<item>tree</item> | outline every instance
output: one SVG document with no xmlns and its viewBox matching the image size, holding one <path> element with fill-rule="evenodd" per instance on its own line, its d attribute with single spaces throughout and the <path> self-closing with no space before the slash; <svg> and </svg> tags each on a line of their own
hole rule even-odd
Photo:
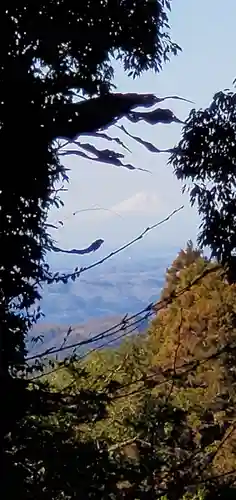
<svg viewBox="0 0 236 500">
<path fill-rule="evenodd" d="M 0 368 L 3 376 L 9 369 L 23 368 L 25 352 L 24 340 L 28 329 L 38 318 L 40 312 L 32 313 L 32 306 L 40 296 L 38 284 L 50 280 L 51 276 L 45 262 L 45 254 L 53 245 L 47 231 L 46 222 L 48 211 L 52 204 L 60 204 L 59 196 L 54 190 L 55 182 L 68 178 L 59 160 L 58 146 L 54 143 L 60 136 L 73 140 L 80 134 L 94 132 L 108 125 L 112 120 L 129 112 L 138 104 L 151 104 L 156 101 L 153 96 L 147 96 L 111 94 L 113 72 L 112 57 L 120 60 L 126 70 L 134 77 L 149 69 L 159 71 L 171 54 L 178 52 L 178 46 L 170 40 L 167 14 L 170 4 L 164 0 L 140 3 L 126 2 L 82 2 L 76 7 L 63 1 L 52 1 L 44 3 L 37 2 L 31 5 L 23 1 L 11 7 L 4 3 L 1 7 L 1 24 L 7 34 L 4 38 L 4 48 L 1 54 L 0 85 L 1 102 L 0 115 L 1 128 L 0 139 L 6 151 L 10 151 L 11 168 L 5 168 L 5 174 L 1 181 L 0 199 L 1 211 L 1 247 L 9 250 L 1 255 L 1 353 Z M 74 97 L 83 94 L 94 98 L 81 102 Z"/>
<path fill-rule="evenodd" d="M 198 249 L 194 249 L 192 240 L 187 243 L 187 247 L 185 250 L 181 250 L 172 264 L 167 270 L 166 277 L 166 284 L 163 290 L 162 298 L 169 297 L 167 296 L 176 291 L 177 286 L 180 282 L 179 279 L 181 271 L 186 268 L 189 268 L 191 264 L 195 263 L 201 255 L 201 251 Z"/>
<path fill-rule="evenodd" d="M 77 374 L 77 390 L 58 390 L 46 381 L 37 383 L 20 378 L 20 371 L 27 368 L 25 341 L 28 331 L 41 315 L 40 309 L 32 310 L 40 296 L 40 287 L 44 282 L 67 281 L 68 277 L 52 274 L 46 263 L 46 251 L 59 251 L 48 234 L 47 217 L 50 207 L 61 203 L 55 183 L 68 181 L 66 170 L 60 162 L 60 157 L 69 153 L 62 147 L 66 142 L 75 147 L 75 154 L 87 159 L 92 152 L 97 160 L 132 169 L 136 167 L 123 162 L 124 155 L 107 149 L 99 150 L 91 144 L 81 144 L 80 135 L 96 136 L 125 147 L 120 138 L 110 138 L 105 129 L 125 115 L 133 124 L 143 120 L 149 124 L 180 122 L 169 109 L 146 110 L 164 99 L 153 95 L 122 94 L 111 92 L 113 83 L 112 59 L 119 59 L 129 75 L 135 77 L 148 69 L 159 71 L 165 61 L 180 49 L 169 36 L 168 13 L 171 4 L 166 0 L 138 2 L 91 1 L 74 4 L 61 0 L 57 1 L 27 3 L 22 0 L 17 6 L 1 5 L 2 49 L 0 59 L 0 142 L 10 156 L 10 168 L 5 167 L 0 186 L 1 223 L 0 232 L 2 253 L 0 267 L 0 369 L 2 420 L 1 424 L 2 478 L 1 483 L 5 498 L 13 498 L 12 484 L 17 488 L 18 497 L 31 499 L 94 498 L 154 498 L 163 493 L 172 500 L 182 497 L 192 480 L 196 487 L 196 473 L 207 480 L 215 469 L 227 471 L 234 462 L 234 412 L 235 400 L 234 351 L 225 348 L 234 341 L 235 328 L 234 287 L 222 278 L 219 267 L 204 277 L 204 282 L 180 297 L 173 296 L 199 273 L 214 265 L 205 260 L 189 245 L 188 252 L 180 255 L 169 274 L 167 288 L 163 295 L 175 299 L 158 317 L 155 329 L 158 339 L 157 352 L 153 356 L 154 377 L 143 361 L 142 349 L 137 349 L 138 356 L 127 356 L 127 369 L 122 368 L 121 379 L 113 374 L 111 380 L 104 380 L 104 368 L 118 369 L 117 361 L 105 359 L 99 368 L 102 384 L 90 389 L 80 373 Z M 234 94 L 220 92 L 207 112 L 193 113 L 184 129 L 184 139 L 174 151 L 172 159 L 177 175 L 182 178 L 192 178 L 195 183 L 191 196 L 199 201 L 199 209 L 204 218 L 201 243 L 212 247 L 213 255 L 232 268 L 235 245 L 234 188 Z M 114 401 L 126 398 L 126 413 L 117 403 L 114 413 L 122 416 L 122 432 L 114 435 L 112 445 L 120 447 L 117 437 L 137 438 L 136 452 L 141 456 L 138 461 L 111 454 L 108 445 L 112 434 Z M 191 367 L 176 384 L 179 353 Z M 129 133 L 123 126 L 121 131 L 154 153 L 161 152 L 157 147 Z M 162 381 L 168 390 L 167 396 L 155 391 L 159 374 L 154 371 L 160 361 Z M 208 357 L 202 369 L 196 371 L 195 354 Z M 134 387 L 133 394 L 126 394 L 123 381 L 129 370 L 128 383 Z M 127 480 L 132 489 L 118 491 L 118 482 Z M 180 473 L 185 459 L 192 464 L 184 476 Z M 228 445 L 226 467 L 221 454 L 226 441 Z M 131 418 L 132 410 L 139 408 L 141 418 Z M 97 249 L 102 241 L 98 240 L 84 251 Z M 85 374 L 93 384 L 98 372 Z M 163 436 L 163 414 L 168 424 Z M 206 380 L 211 382 L 210 391 L 205 390 Z M 183 346 L 180 341 L 183 330 L 186 341 Z M 217 383 L 213 383 L 212 359 Z M 223 415 L 215 422 L 219 407 Z M 136 112 L 137 105 L 143 107 L 145 111 Z M 198 460 L 193 460 L 193 452 L 198 452 Z M 166 460 L 170 465 L 166 480 Z M 177 449 L 181 456 L 172 460 Z M 150 343 L 156 337 L 150 331 Z M 171 376 L 171 385 L 166 377 L 169 372 Z M 72 278 L 80 275 L 77 269 Z M 88 432 L 92 427 L 94 435 Z"/>
<path fill-rule="evenodd" d="M 160 373 L 159 378 L 162 382 L 161 387 L 177 406 L 188 412 L 188 421 L 195 436 L 194 441 L 200 443 L 200 447 L 205 450 L 205 457 L 210 453 L 211 458 L 205 472 L 216 474 L 225 474 L 235 469 L 235 414 L 234 409 L 235 403 L 235 348 L 236 332 L 235 325 L 236 311 L 235 307 L 236 289 L 235 284 L 230 284 L 222 267 L 204 258 L 199 251 L 188 245 L 186 251 L 181 250 L 170 269 L 176 268 L 176 261 L 182 267 L 169 293 L 173 293 L 173 288 L 176 295 L 168 306 L 158 313 L 149 330 L 149 337 L 153 353 L 153 372 Z M 163 288 L 167 297 L 168 292 L 170 272 L 167 272 L 167 285 Z M 204 276 L 189 288 L 188 284 L 201 275 Z M 209 273 L 203 275 L 207 268 Z M 183 289 L 184 293 L 178 294 Z M 159 390 L 157 385 L 157 394 Z"/>
<path fill-rule="evenodd" d="M 66 393 L 70 391 L 80 400 L 80 413 L 71 414 L 69 406 L 64 406 L 62 417 L 59 412 L 55 420 L 64 419 L 63 427 L 67 426 L 70 431 L 75 428 L 79 443 L 74 435 L 74 445 L 76 449 L 82 441 L 85 451 L 90 442 L 98 443 L 104 452 L 102 456 L 96 455 L 98 470 L 105 469 L 104 490 L 108 494 L 111 483 L 118 496 L 118 490 L 122 498 L 155 498 L 166 491 L 169 499 L 180 499 L 189 488 L 190 479 L 196 481 L 198 471 L 205 452 L 200 450 L 195 465 L 195 472 L 191 469 L 192 455 L 197 446 L 193 440 L 193 434 L 186 418 L 187 412 L 174 406 L 162 395 L 156 396 L 152 394 L 152 390 L 145 381 L 149 374 L 150 360 L 147 339 L 141 336 L 124 342 L 117 350 L 108 349 L 100 353 L 96 352 L 89 356 L 81 363 L 75 363 L 73 370 L 64 368 L 63 373 L 57 372 L 46 377 L 51 387 Z M 79 488 L 79 483 L 73 482 L 73 489 Z M 93 462 L 93 448 L 90 448 L 91 458 L 90 462 Z M 181 466 L 182 461 L 185 465 L 184 475 Z M 82 402 L 84 402 L 84 414 Z"/>
<path fill-rule="evenodd" d="M 55 495 L 56 484 L 58 494 L 82 491 L 88 498 L 93 498 L 95 486 L 98 495 L 105 492 L 108 498 L 154 498 L 165 495 L 168 500 L 179 500 L 202 498 L 209 500 L 217 494 L 219 498 L 236 493 L 232 484 L 235 477 L 235 284 L 229 284 L 223 267 L 207 259 L 189 242 L 186 249 L 180 251 L 167 273 L 162 302 L 163 306 L 146 335 L 128 339 L 119 348 L 93 352 L 81 362 L 68 363 L 68 367 L 59 364 L 52 373 L 44 377 L 44 399 L 46 386 L 48 391 L 46 400 L 50 413 L 40 410 L 38 414 L 37 436 L 47 434 L 48 438 L 39 455 L 31 452 L 36 478 L 43 467 L 40 484 L 35 483 L 34 496 L 40 495 L 40 487 L 44 486 L 46 495 Z M 82 452 L 86 454 L 87 469 L 96 462 L 94 482 L 80 484 L 80 458 Z M 68 465 L 72 459 L 70 480 L 66 480 L 67 468 L 63 469 L 59 459 L 65 450 L 68 454 Z M 52 468 L 48 466 L 47 447 L 54 442 L 56 455 Z M 25 432 L 23 442 L 27 451 L 27 442 Z M 49 470 L 53 480 L 46 479 Z M 56 481 L 60 470 L 60 480 Z M 75 468 L 75 455 L 78 459 Z M 171 274 L 175 279 L 170 282 Z M 31 437 L 31 427 L 28 432 Z"/>
<path fill-rule="evenodd" d="M 171 156 L 170 161 L 178 178 L 186 182 L 185 189 L 189 186 L 191 204 L 197 204 L 198 210 L 202 218 L 201 231 L 199 237 L 199 243 L 204 246 L 209 246 L 214 257 L 229 267 L 231 279 L 235 279 L 236 220 L 235 187 L 235 166 L 236 162 L 235 155 L 236 111 L 235 105 L 236 96 L 234 92 L 226 91 L 216 93 L 208 109 L 192 110 L 183 128 L 181 140 L 174 150 Z"/>
<path fill-rule="evenodd" d="M 47 459 L 47 454 L 54 441 L 60 449 L 60 460 L 64 451 L 73 457 L 70 435 L 57 433 L 57 422 L 50 427 L 46 422 L 66 404 L 61 395 L 48 391 L 44 385 L 35 386 L 20 378 L 20 374 L 27 366 L 25 341 L 28 331 L 41 315 L 40 308 L 34 310 L 36 300 L 40 299 L 40 287 L 43 283 L 66 278 L 52 276 L 46 262 L 46 254 L 54 245 L 47 228 L 47 214 L 52 205 L 60 206 L 60 199 L 54 183 L 68 181 L 67 173 L 60 162 L 60 138 L 73 142 L 81 134 L 95 134 L 126 114 L 132 122 L 143 119 L 152 123 L 169 123 L 178 119 L 168 110 L 158 110 L 145 113 L 137 113 L 133 110 L 139 105 L 146 107 L 163 100 L 151 95 L 121 94 L 111 93 L 113 74 L 112 59 L 118 59 L 130 76 L 136 77 L 147 69 L 159 70 L 172 54 L 176 54 L 180 48 L 170 39 L 168 21 L 169 2 L 165 0 L 138 2 L 91 1 L 74 4 L 62 1 L 36 2 L 32 4 L 22 0 L 15 5 L 0 4 L 2 43 L 0 62 L 0 141 L 6 152 L 8 164 L 4 165 L 0 185 L 1 224 L 0 229 L 1 252 L 0 271 L 0 355 L 1 415 L 2 489 L 5 498 L 12 498 L 11 484 L 16 485 L 18 498 L 70 498 L 76 490 L 73 480 L 68 487 L 63 471 L 64 464 L 56 461 L 62 482 L 59 481 L 58 471 L 53 471 Z M 97 158 L 122 166 L 120 155 L 105 150 L 97 153 Z M 94 463 L 96 452 L 93 445 L 92 454 L 88 454 L 88 464 Z M 92 495 L 86 484 L 83 491 L 86 498 Z M 45 445 L 39 451 L 35 441 L 40 439 Z M 158 152 L 152 145 L 142 142 L 148 149 Z M 56 460 L 57 448 L 51 458 Z M 84 151 L 81 156 L 89 157 Z"/>
</svg>

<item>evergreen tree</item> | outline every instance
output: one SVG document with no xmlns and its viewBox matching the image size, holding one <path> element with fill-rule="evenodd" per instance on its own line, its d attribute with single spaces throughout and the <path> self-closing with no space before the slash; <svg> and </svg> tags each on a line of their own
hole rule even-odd
<svg viewBox="0 0 236 500">
<path fill-rule="evenodd" d="M 236 330 L 235 316 L 236 312 L 236 286 L 228 282 L 223 268 L 201 256 L 199 252 L 188 245 L 185 253 L 182 249 L 170 270 L 176 268 L 178 263 L 182 268 L 174 285 L 176 296 L 167 307 L 158 313 L 149 330 L 149 339 L 152 346 L 153 356 L 152 364 L 157 371 L 174 375 L 167 382 L 162 378 L 166 394 L 170 394 L 174 400 L 175 404 L 189 413 L 188 420 L 191 424 L 196 440 L 200 440 L 201 446 L 210 446 L 212 454 L 216 453 L 212 463 L 214 473 L 227 472 L 235 467 L 235 437 L 234 426 L 235 412 L 234 408 L 236 395 L 234 378 Z M 204 276 L 189 288 L 187 285 L 202 274 Z M 163 290 L 167 292 L 169 285 L 169 272 L 167 272 L 166 285 Z M 225 445 L 221 448 L 220 441 L 226 437 Z M 208 269 L 209 273 L 203 273 Z M 216 452 L 218 445 L 220 450 Z M 179 294 L 181 290 L 185 291 Z"/>
</svg>

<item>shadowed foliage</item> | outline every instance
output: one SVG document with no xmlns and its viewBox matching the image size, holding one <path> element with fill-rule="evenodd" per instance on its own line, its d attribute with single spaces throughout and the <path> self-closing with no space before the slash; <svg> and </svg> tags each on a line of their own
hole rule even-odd
<svg viewBox="0 0 236 500">
<path fill-rule="evenodd" d="M 184 181 L 190 192 L 190 202 L 197 205 L 202 221 L 201 231 L 199 237 L 199 243 L 204 246 L 209 246 L 212 251 L 212 255 L 230 268 L 231 278 L 235 280 L 236 220 L 236 198 L 235 193 L 236 151 L 235 147 L 236 125 L 236 94 L 229 91 L 216 93 L 208 109 L 192 110 L 183 128 L 182 137 L 171 157 L 170 161 L 178 178 Z"/>
<path fill-rule="evenodd" d="M 0 141 L 4 154 L 0 191 L 1 222 L 0 227 L 1 254 L 0 261 L 0 376 L 1 398 L 1 494 L 9 500 L 16 492 L 19 499 L 43 498 L 48 499 L 91 498 L 112 498 L 114 481 L 111 474 L 105 480 L 113 465 L 99 458 L 104 456 L 95 441 L 84 446 L 79 440 L 74 427 L 68 429 L 63 415 L 73 410 L 78 413 L 83 407 L 87 420 L 96 411 L 96 394 L 83 404 L 83 394 L 79 400 L 64 400 L 61 395 L 47 389 L 47 385 L 36 386 L 20 379 L 20 373 L 27 367 L 25 342 L 28 331 L 41 315 L 40 307 L 34 311 L 35 301 L 40 299 L 40 286 L 52 278 L 46 259 L 47 251 L 53 248 L 54 243 L 47 231 L 47 214 L 52 205 L 61 206 L 59 191 L 54 188 L 57 181 L 62 184 L 68 180 L 67 171 L 60 162 L 61 137 L 71 141 L 83 134 L 95 134 L 123 116 L 129 116 L 139 104 L 148 107 L 160 101 L 156 96 L 131 94 L 125 95 L 110 93 L 113 88 L 113 61 L 118 59 L 128 75 L 135 77 L 148 69 L 159 71 L 172 54 L 176 54 L 180 48 L 170 38 L 168 22 L 169 2 L 165 0 L 151 1 L 109 0 L 72 2 L 57 0 L 28 2 L 21 0 L 14 5 L 4 1 L 0 5 L 0 32 L 1 44 L 0 67 Z M 121 156 L 105 150 L 97 153 L 98 159 L 122 166 Z M 154 122 L 170 121 L 170 111 L 166 110 Z M 87 152 L 96 152 L 91 146 L 87 145 Z M 90 410 L 90 399 L 95 401 Z M 102 406 L 101 396 L 98 407 Z"/>
<path fill-rule="evenodd" d="M 130 77 L 137 77 L 147 70 L 160 71 L 167 60 L 181 49 L 171 40 L 168 22 L 170 2 L 166 0 L 92 0 L 76 2 L 57 0 L 27 2 L 23 0 L 11 5 L 4 0 L 0 7 L 1 46 L 0 63 L 0 141 L 4 155 L 0 189 L 1 224 L 0 291 L 1 476 L 0 487 L 4 499 L 37 500 L 106 499 L 155 499 L 179 500 L 185 498 L 199 500 L 222 490 L 230 498 L 234 484 L 224 479 L 227 474 L 235 478 L 235 285 L 229 284 L 220 266 L 205 259 L 189 244 L 186 252 L 180 253 L 169 272 L 163 298 L 170 299 L 152 324 L 148 336 L 129 341 L 118 350 L 91 354 L 83 364 L 72 359 L 62 368 L 52 361 L 53 376 L 37 377 L 43 369 L 40 361 L 33 359 L 35 366 L 27 364 L 25 341 L 30 328 L 41 316 L 40 308 L 34 310 L 36 300 L 40 299 L 40 285 L 56 281 L 46 262 L 47 251 L 62 251 L 48 233 L 47 217 L 50 207 L 62 205 L 56 183 L 63 186 L 69 177 L 60 159 L 69 154 L 134 170 L 135 166 L 126 161 L 127 146 L 120 137 L 110 137 L 107 128 L 115 124 L 119 132 L 141 144 L 151 153 L 161 153 L 161 149 L 133 134 L 117 122 L 124 117 L 133 124 L 143 121 L 149 124 L 184 123 L 169 109 L 155 107 L 168 98 L 149 94 L 117 94 L 114 84 L 114 61 L 118 60 Z M 235 247 L 234 186 L 234 94 L 218 93 L 207 111 L 192 112 L 184 129 L 182 143 L 172 151 L 171 161 L 179 178 L 192 180 L 195 186 L 190 195 L 193 203 L 197 199 L 203 220 L 201 243 L 210 245 L 215 257 L 225 263 L 231 263 Z M 90 142 L 95 136 L 126 151 L 126 154 L 105 148 L 99 149 Z M 98 250 L 103 241 L 99 239 L 83 250 L 73 249 L 65 252 L 80 254 Z M 210 267 L 210 271 L 192 287 L 190 281 Z M 81 271 L 77 270 L 69 276 L 61 276 L 62 282 L 78 277 Z M 195 362 L 198 356 L 204 359 L 204 365 Z M 179 355 L 185 366 L 183 372 L 179 362 Z M 82 136 L 89 136 L 89 142 L 82 142 Z M 145 310 L 148 318 L 151 309 L 149 305 Z"/>
<path fill-rule="evenodd" d="M 1 247 L 8 250 L 1 255 L 0 277 L 1 283 L 1 351 L 0 368 L 6 374 L 9 366 L 13 371 L 24 363 L 24 339 L 28 328 L 39 318 L 40 310 L 33 314 L 29 309 L 40 296 L 38 285 L 49 279 L 50 274 L 45 262 L 45 254 L 52 244 L 47 232 L 46 220 L 49 208 L 54 204 L 60 206 L 60 197 L 54 190 L 55 181 L 67 181 L 66 171 L 60 163 L 58 146 L 54 140 L 60 137 L 73 139 L 80 134 L 94 132 L 129 112 L 139 104 L 149 105 L 159 101 L 153 96 L 111 94 L 113 72 L 112 59 L 119 59 L 125 70 L 136 76 L 148 69 L 159 71 L 171 54 L 176 54 L 179 48 L 170 39 L 167 14 L 171 4 L 163 0 L 139 2 L 95 1 L 73 3 L 53 0 L 45 3 L 37 1 L 32 4 L 22 1 L 13 6 L 2 3 L 0 8 L 1 18 L 2 48 L 0 70 L 0 92 L 1 96 L 0 117 L 0 139 L 10 164 L 1 180 L 0 196 L 1 214 Z M 92 99 L 81 101 L 76 97 L 84 94 Z M 113 153 L 113 160 L 119 163 L 119 158 Z"/>
</svg>

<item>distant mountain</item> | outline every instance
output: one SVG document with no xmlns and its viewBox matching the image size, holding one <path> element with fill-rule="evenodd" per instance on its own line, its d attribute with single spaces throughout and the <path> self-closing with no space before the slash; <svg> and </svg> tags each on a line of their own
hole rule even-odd
<svg viewBox="0 0 236 500">
<path fill-rule="evenodd" d="M 29 339 L 28 345 L 31 355 L 39 354 L 46 351 L 54 357 L 57 356 L 58 360 L 66 357 L 74 351 L 80 356 L 94 349 L 118 345 L 124 337 L 145 331 L 148 326 L 148 320 L 143 320 L 140 316 L 140 322 L 133 327 L 132 326 L 125 329 L 121 329 L 121 322 L 124 316 L 109 317 L 93 319 L 84 324 L 64 325 L 60 325 L 44 323 L 38 324 L 34 329 Z M 60 348 L 63 345 L 62 351 L 54 354 L 54 349 Z M 31 342 L 38 337 L 37 343 Z"/>
<path fill-rule="evenodd" d="M 99 318 L 109 316 L 123 315 L 128 312 L 134 313 L 144 308 L 149 303 L 158 299 L 163 284 L 166 268 L 170 263 L 172 259 L 168 257 L 153 257 L 137 260 L 128 257 L 124 259 L 112 258 L 105 263 L 83 274 L 74 282 L 71 281 L 67 284 L 60 283 L 51 285 L 45 288 L 43 293 L 42 308 L 45 314 L 45 322 L 59 324 L 78 324 L 85 323 L 93 318 Z M 70 267 L 70 272 L 73 268 L 74 264 Z M 67 271 L 63 266 L 63 272 Z"/>
<path fill-rule="evenodd" d="M 156 193 L 143 192 L 139 192 L 131 197 L 113 206 L 112 206 L 111 210 L 121 215 L 126 213 L 145 214 L 158 214 L 163 213 L 165 209 L 165 205 L 163 201 L 164 200 L 160 200 Z"/>
<path fill-rule="evenodd" d="M 30 350 L 36 353 L 46 349 L 58 348 L 62 344 L 67 331 L 70 326 L 72 331 L 67 341 L 70 345 L 88 339 L 110 328 L 115 324 L 120 322 L 126 313 L 135 314 L 142 310 L 150 303 L 158 300 L 163 285 L 165 272 L 176 254 L 174 251 L 172 255 L 167 253 L 163 256 L 147 255 L 137 258 L 134 254 L 118 256 L 85 273 L 77 281 L 66 284 L 60 283 L 49 286 L 44 289 L 41 306 L 45 315 L 44 319 L 33 329 L 31 337 L 43 336 L 43 344 L 39 343 L 35 346 L 29 345 Z M 110 335 L 109 340 L 113 343 L 119 341 L 119 334 Z M 148 326 L 146 321 L 137 326 L 137 331 L 142 331 Z M 71 266 L 68 270 L 73 269 L 75 260 L 70 260 L 66 258 L 67 269 L 71 261 Z M 92 346 L 100 346 L 105 342 L 102 338 Z M 85 344 L 80 349 L 81 353 L 89 348 Z M 66 267 L 62 267 L 65 272 Z M 68 354 L 65 349 L 64 354 Z"/>
</svg>

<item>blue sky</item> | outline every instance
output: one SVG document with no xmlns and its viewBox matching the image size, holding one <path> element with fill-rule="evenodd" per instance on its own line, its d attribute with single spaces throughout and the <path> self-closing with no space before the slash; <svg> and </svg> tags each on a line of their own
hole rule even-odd
<svg viewBox="0 0 236 500">
<path fill-rule="evenodd" d="M 55 234 L 59 244 L 69 247 L 81 247 L 89 245 L 93 240 L 102 237 L 105 241 L 104 250 L 123 243 L 179 206 L 185 204 L 185 209 L 169 222 L 146 237 L 146 242 L 156 246 L 169 245 L 184 245 L 188 238 L 196 239 L 198 218 L 194 209 L 190 209 L 187 196 L 182 195 L 180 182 L 175 179 L 170 166 L 166 165 L 168 155 L 153 155 L 133 142 L 129 142 L 132 152 L 132 164 L 150 169 L 152 174 L 128 170 L 91 162 L 74 157 L 67 160 L 66 165 L 71 169 L 69 190 L 63 197 L 66 206 L 58 214 L 52 213 L 52 220 L 68 218 L 64 227 Z M 115 82 L 120 92 L 150 92 L 162 96 L 177 95 L 193 100 L 196 108 L 207 106 L 216 91 L 232 87 L 232 82 L 236 75 L 235 53 L 236 39 L 235 23 L 236 15 L 236 0 L 228 0 L 223 3 L 218 0 L 174 0 L 170 19 L 172 38 L 182 47 L 183 52 L 168 63 L 160 74 L 147 73 L 135 81 L 126 77 L 122 69 L 117 64 Z M 158 125 L 154 127 L 142 124 L 131 125 L 124 121 L 125 126 L 132 132 L 162 148 L 172 147 L 180 138 L 181 129 L 179 125 Z M 164 107 L 169 107 L 183 120 L 193 106 L 183 102 L 165 100 Z M 96 207 L 114 210 L 112 213 L 101 211 L 82 212 L 75 217 L 69 217 L 73 211 Z"/>
</svg>

